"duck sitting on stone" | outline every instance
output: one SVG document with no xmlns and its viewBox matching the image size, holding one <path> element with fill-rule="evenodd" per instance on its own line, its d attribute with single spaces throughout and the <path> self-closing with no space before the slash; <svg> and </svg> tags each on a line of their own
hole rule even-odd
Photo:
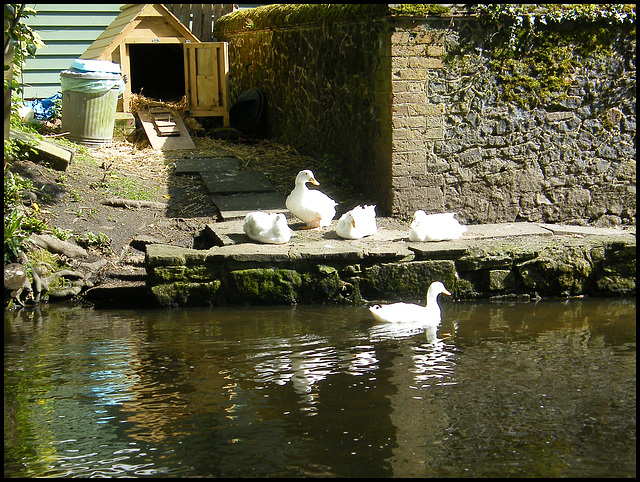
<svg viewBox="0 0 640 482">
<path fill-rule="evenodd" d="M 359 239 L 366 236 L 374 235 L 377 231 L 375 205 L 367 205 L 363 206 L 359 205 L 353 209 L 343 214 L 338 221 L 335 230 L 340 237 L 347 239 Z"/>
<path fill-rule="evenodd" d="M 306 224 L 308 228 L 319 228 L 330 225 L 335 215 L 337 202 L 319 190 L 311 190 L 307 188 L 307 181 L 315 185 L 320 185 L 311 170 L 303 170 L 298 173 L 295 182 L 295 187 L 286 199 L 285 204 L 288 210 Z"/>
<path fill-rule="evenodd" d="M 446 213 L 426 214 L 424 210 L 419 210 L 414 213 L 414 218 L 410 226 L 409 237 L 409 241 L 434 241 L 451 240 L 460 238 L 467 228 L 459 223 L 454 217 L 455 213 Z"/>
<path fill-rule="evenodd" d="M 253 240 L 263 243 L 276 244 L 282 244 L 286 243 L 290 240 L 292 233 L 287 223 L 286 217 L 281 213 L 269 213 L 258 211 L 247 213 L 244 222 L 243 229 L 246 235 Z"/>
</svg>

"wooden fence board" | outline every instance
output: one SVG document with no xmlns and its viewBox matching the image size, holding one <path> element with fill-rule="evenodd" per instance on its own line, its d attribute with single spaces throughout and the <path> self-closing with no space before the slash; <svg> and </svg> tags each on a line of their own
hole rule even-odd
<svg viewBox="0 0 640 482">
<path fill-rule="evenodd" d="M 235 4 L 162 4 L 172 13 L 197 37 L 203 42 L 213 41 L 213 25 L 217 19 L 226 14 L 232 12 L 239 7 Z"/>
</svg>

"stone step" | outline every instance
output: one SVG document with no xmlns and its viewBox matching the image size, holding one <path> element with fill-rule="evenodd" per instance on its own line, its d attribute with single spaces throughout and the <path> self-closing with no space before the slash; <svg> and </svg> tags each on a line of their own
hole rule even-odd
<svg viewBox="0 0 640 482">
<path fill-rule="evenodd" d="M 228 155 L 230 156 L 212 157 L 198 157 L 181 159 L 175 161 L 176 166 L 175 173 L 190 173 L 209 172 L 232 171 L 239 171 L 240 166 L 240 162 L 238 158 Z"/>
<path fill-rule="evenodd" d="M 143 267 L 123 266 L 122 268 L 106 271 L 105 270 L 104 275 L 109 278 L 116 280 L 129 281 L 144 281 L 146 278 L 146 269 Z"/>
<path fill-rule="evenodd" d="M 200 172 L 200 175 L 209 193 L 214 194 L 254 193 L 265 192 L 276 192 L 275 188 L 264 173 L 257 171 L 218 171 L 214 172 L 210 171 Z"/>
<path fill-rule="evenodd" d="M 285 206 L 285 197 L 275 192 L 253 193 L 242 193 L 226 195 L 218 195 L 212 196 L 212 201 L 219 209 L 224 220 L 244 219 L 247 213 L 254 211 L 289 213 Z"/>
</svg>

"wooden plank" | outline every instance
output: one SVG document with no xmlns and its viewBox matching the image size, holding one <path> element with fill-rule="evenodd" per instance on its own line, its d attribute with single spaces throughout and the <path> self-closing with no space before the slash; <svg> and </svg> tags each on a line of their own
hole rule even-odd
<svg viewBox="0 0 640 482">
<path fill-rule="evenodd" d="M 202 42 L 207 42 L 212 41 L 213 15 L 213 4 L 203 4 L 202 17 L 202 32 L 200 38 Z"/>
<path fill-rule="evenodd" d="M 213 13 L 214 21 L 215 21 L 223 15 L 222 10 L 222 4 L 214 4 Z"/>
<path fill-rule="evenodd" d="M 219 63 L 221 59 L 219 52 L 220 49 L 217 46 L 212 49 L 212 54 L 211 59 L 212 63 L 211 70 L 211 75 L 213 76 L 211 88 L 213 93 L 212 105 L 216 107 L 221 105 L 220 88 L 220 67 Z"/>
<path fill-rule="evenodd" d="M 168 124 L 156 123 L 156 130 L 159 136 L 163 137 L 168 136 L 180 136 L 180 131 L 176 124 Z"/>
<path fill-rule="evenodd" d="M 175 121 L 180 132 L 180 136 L 160 136 L 157 132 L 151 115 L 146 109 L 139 109 L 137 113 L 149 140 L 153 148 L 159 150 L 195 149 L 195 146 L 182 119 L 176 116 Z"/>
<path fill-rule="evenodd" d="M 190 4 L 191 7 L 192 23 L 190 30 L 199 38 L 202 38 L 203 17 L 202 4 Z M 189 27 L 189 24 L 184 24 L 188 27 Z"/>
<path fill-rule="evenodd" d="M 122 97 L 122 108 L 123 112 L 131 112 L 131 79 L 130 68 L 129 47 L 123 42 L 119 43 L 118 49 L 121 61 L 120 63 L 123 76 L 125 79 L 125 90 Z"/>
<path fill-rule="evenodd" d="M 185 72 L 187 82 L 185 84 L 189 90 L 188 91 L 188 103 L 190 109 L 195 109 L 197 106 L 197 99 L 198 93 L 196 81 L 197 70 L 196 67 L 195 50 L 191 44 L 184 44 L 186 56 L 187 60 L 188 58 L 187 69 Z"/>
<path fill-rule="evenodd" d="M 169 110 L 162 108 L 151 108 L 149 112 L 159 136 L 180 136 L 180 131 L 173 115 Z"/>
<path fill-rule="evenodd" d="M 225 127 L 229 125 L 228 112 L 229 105 L 228 92 L 228 44 L 224 42 L 185 43 L 185 77 L 189 109 L 192 116 L 222 116 Z"/>
<path fill-rule="evenodd" d="M 188 27 L 190 22 L 190 17 L 189 4 L 177 4 L 178 8 L 173 12 L 174 14 L 182 24 Z"/>
</svg>

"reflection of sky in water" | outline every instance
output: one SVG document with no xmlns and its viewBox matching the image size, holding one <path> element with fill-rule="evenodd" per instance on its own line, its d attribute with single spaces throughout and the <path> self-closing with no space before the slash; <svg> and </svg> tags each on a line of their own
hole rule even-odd
<svg viewBox="0 0 640 482">
<path fill-rule="evenodd" d="M 306 406 L 300 410 L 309 410 L 309 406 L 314 404 L 317 384 L 334 374 L 343 372 L 355 376 L 359 376 L 378 368 L 378 362 L 373 345 L 357 345 L 342 349 L 332 346 L 327 338 L 309 335 L 289 338 L 281 338 L 262 340 L 261 344 L 255 347 L 255 352 L 253 356 L 254 368 L 257 374 L 252 381 L 266 385 L 272 383 L 283 386 L 289 384 L 293 387 L 294 391 L 301 396 L 300 404 Z"/>
<path fill-rule="evenodd" d="M 266 384 L 273 383 L 280 385 L 292 384 L 296 392 L 300 394 L 307 394 L 311 392 L 314 384 L 324 379 L 331 374 L 336 372 L 338 365 L 338 360 L 336 349 L 330 346 L 325 338 L 307 335 L 293 338 L 272 338 L 265 340 L 257 346 L 255 355 L 256 361 L 254 367 L 258 375 L 253 381 Z"/>
<path fill-rule="evenodd" d="M 414 379 L 419 389 L 426 385 L 455 385 L 453 356 L 455 355 L 444 342 L 439 341 L 433 344 L 424 344 L 418 347 L 412 347 L 412 357 L 414 366 L 408 370 L 414 374 Z"/>
<path fill-rule="evenodd" d="M 93 345 L 89 355 L 95 358 L 95 362 L 90 364 L 91 369 L 88 375 L 90 382 L 88 389 L 91 395 L 96 398 L 95 405 L 119 405 L 133 398 L 135 393 L 130 390 L 137 382 L 139 377 L 133 369 L 131 363 L 136 358 L 131 346 L 121 340 L 115 340 Z M 95 410 L 97 413 L 106 411 Z"/>
</svg>

